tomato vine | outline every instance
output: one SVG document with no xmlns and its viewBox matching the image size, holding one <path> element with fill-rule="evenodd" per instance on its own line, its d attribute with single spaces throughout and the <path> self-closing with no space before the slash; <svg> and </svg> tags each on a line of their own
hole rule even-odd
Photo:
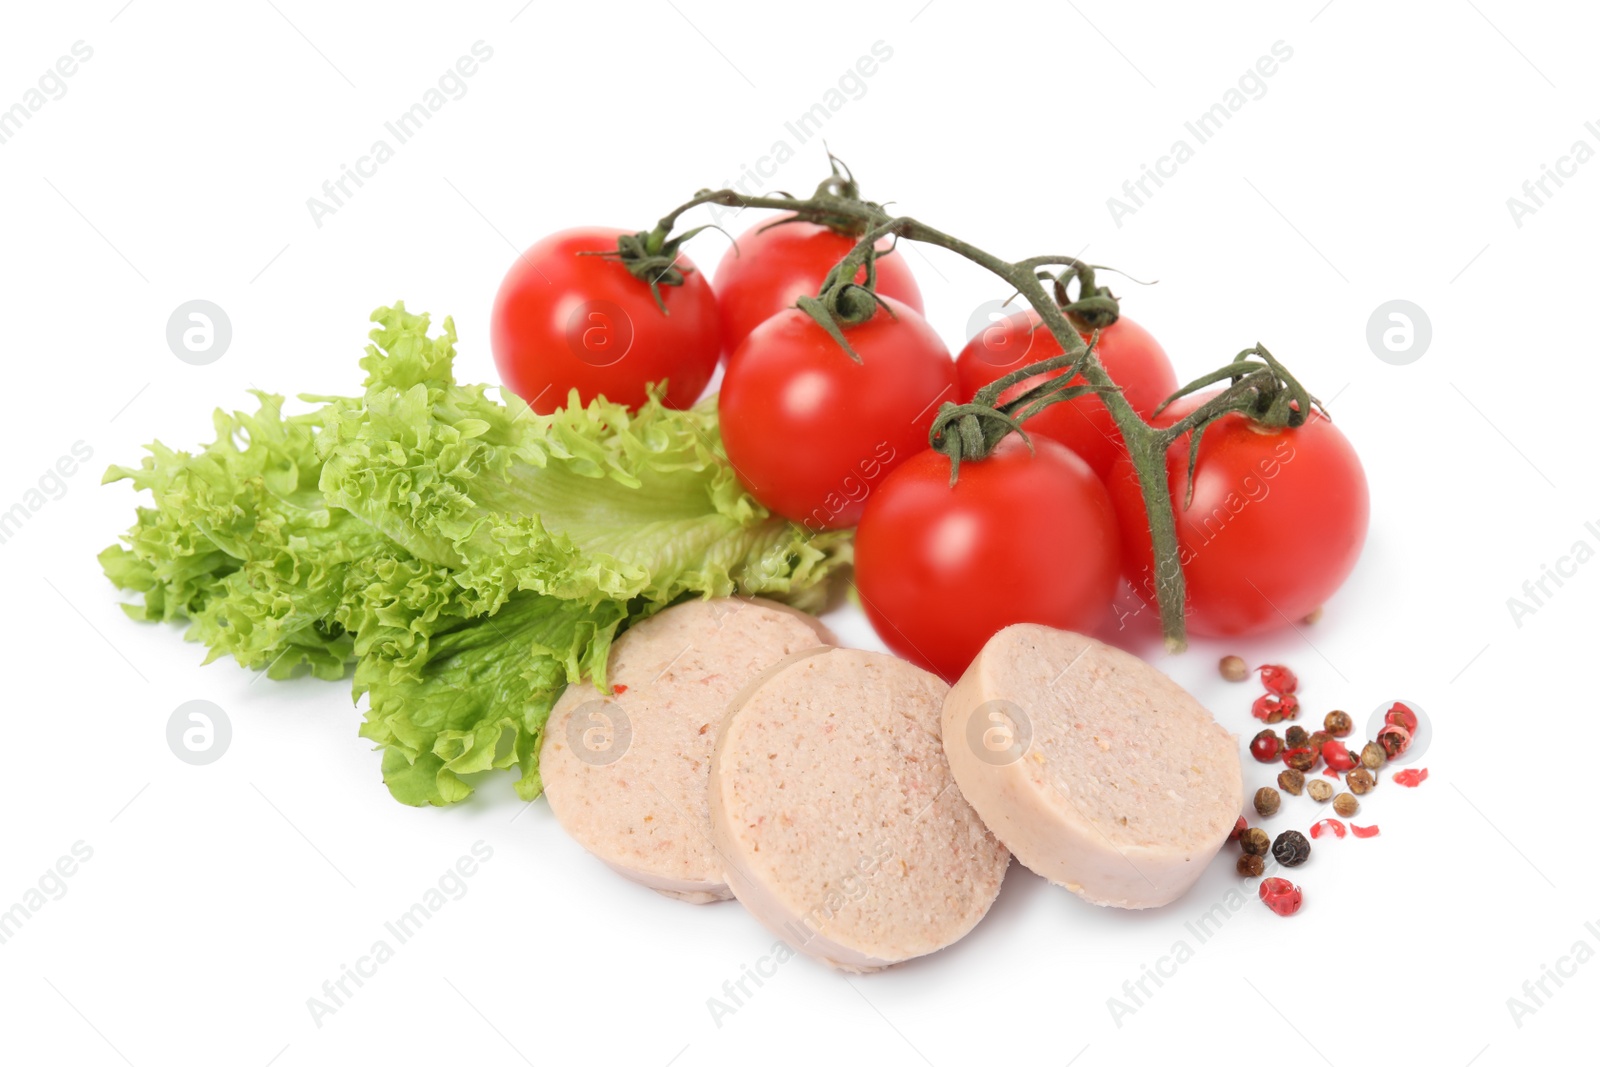
<svg viewBox="0 0 1600 1067">
<path fill-rule="evenodd" d="M 853 176 L 832 155 L 832 173 L 809 198 L 747 195 L 732 189 L 704 190 L 660 219 L 655 229 L 619 239 L 619 257 L 641 276 L 648 271 L 652 285 L 677 283 L 671 265 L 679 244 L 705 226 L 673 238 L 672 230 L 683 213 L 705 204 L 783 211 L 855 236 L 857 245 L 832 269 L 817 295 L 798 302 L 854 359 L 844 329 L 886 312 L 873 289 L 878 242 L 890 237 L 946 248 L 988 270 L 1029 303 L 1061 347 L 1063 355 L 1028 365 L 993 382 L 966 404 L 943 403 L 930 434 L 930 446 L 950 457 L 952 483 L 959 475 L 960 462 L 981 459 L 1011 432 L 1028 439 L 1020 424 L 1044 407 L 1090 393 L 1098 394 L 1120 431 L 1138 477 L 1154 549 L 1154 586 L 1167 648 L 1175 653 L 1186 647 L 1184 588 L 1174 510 L 1167 483 L 1166 451 L 1189 433 L 1190 483 L 1200 441 L 1207 426 L 1235 411 L 1269 427 L 1300 426 L 1320 404 L 1264 346 L 1251 346 L 1225 365 L 1181 387 L 1167 402 L 1226 380 L 1225 389 L 1168 427 L 1151 426 L 1134 410 L 1095 354 L 1095 332 L 1117 321 L 1117 299 L 1095 280 L 1095 267 L 1069 255 L 1044 254 L 1009 262 L 910 216 L 892 214 L 881 204 L 861 198 Z M 1007 389 L 1043 373 L 1056 375 L 1004 403 L 1000 398 Z M 864 285 L 853 281 L 865 269 Z"/>
</svg>

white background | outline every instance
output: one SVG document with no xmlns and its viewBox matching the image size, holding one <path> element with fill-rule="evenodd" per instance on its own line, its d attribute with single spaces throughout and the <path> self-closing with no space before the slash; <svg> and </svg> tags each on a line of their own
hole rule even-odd
<svg viewBox="0 0 1600 1067">
<path fill-rule="evenodd" d="M 1171 1061 L 1575 1063 L 1600 991 L 1600 963 L 1586 963 L 1519 1025 L 1506 1002 L 1583 939 L 1600 951 L 1592 826 L 1592 697 L 1576 683 L 1593 659 L 1599 566 L 1584 566 L 1519 626 L 1506 601 L 1581 540 L 1600 545 L 1592 468 L 1594 258 L 1600 162 L 1585 165 L 1518 227 L 1506 201 L 1600 122 L 1595 15 L 1575 3 L 1311 1 L 1226 4 L 966 4 L 498 3 L 346 5 L 104 0 L 7 8 L 0 36 L 0 108 L 12 105 L 79 39 L 94 55 L 0 151 L 7 416 L 0 424 L 0 510 L 12 506 L 80 439 L 94 457 L 0 549 L 6 595 L 6 787 L 0 802 L 0 910 L 18 901 L 79 840 L 94 854 L 0 951 L 0 1061 L 94 1064 L 535 1063 L 967 1063 L 995 1055 L 1080 1065 Z M 1014 867 L 992 915 L 955 948 L 885 973 L 849 979 L 797 958 L 718 1027 L 706 1004 L 773 944 L 737 904 L 692 909 L 619 880 L 565 839 L 541 801 L 523 811 L 506 774 L 451 810 L 408 810 L 389 799 L 342 683 L 257 681 L 227 662 L 207 667 L 175 629 L 127 621 L 93 557 L 132 521 L 133 493 L 97 477 L 156 437 L 178 448 L 207 439 L 213 405 L 248 406 L 248 386 L 288 393 L 352 391 L 370 309 L 395 299 L 457 320 L 464 380 L 494 380 L 485 329 L 492 295 L 516 248 L 579 222 L 642 228 L 699 188 L 735 180 L 783 139 L 797 153 L 763 187 L 808 192 L 825 170 L 822 148 L 785 130 L 880 40 L 894 53 L 825 127 L 867 193 L 1003 255 L 1080 251 L 1159 285 L 1121 285 L 1125 310 L 1160 337 L 1186 380 L 1261 340 L 1321 395 L 1368 465 L 1374 524 L 1359 570 L 1314 627 L 1168 659 L 1141 647 L 1247 738 L 1250 693 L 1215 677 L 1220 652 L 1293 665 L 1313 714 L 1410 697 L 1432 716 L 1431 780 L 1414 792 L 1383 784 L 1362 813 L 1383 836 L 1316 845 L 1301 915 L 1283 921 L 1251 899 L 1202 945 L 1184 927 L 1240 885 L 1227 852 L 1187 898 L 1157 913 L 1100 911 Z M 495 53 L 456 99 L 320 229 L 305 203 L 481 38 Z M 494 850 L 468 888 L 319 1028 L 307 1002 L 480 839 Z M 1105 204 L 1281 40 L 1294 56 L 1147 204 L 1116 226 Z M 974 307 L 1003 293 L 971 265 L 934 250 L 912 258 L 935 327 L 956 347 Z M 235 736 L 219 763 L 191 768 L 167 751 L 164 726 L 176 705 L 198 697 L 225 708 Z M 163 339 L 170 311 L 196 297 L 226 308 L 235 336 L 224 358 L 200 368 L 176 360 Z M 1394 297 L 1415 301 L 1432 318 L 1432 347 L 1411 366 L 1381 363 L 1365 342 L 1368 315 Z M 1195 955 L 1119 1025 L 1106 1003 L 1182 937 Z M 690 251 L 709 268 L 726 244 L 708 233 Z M 1304 797 L 1273 829 L 1313 821 Z"/>
</svg>

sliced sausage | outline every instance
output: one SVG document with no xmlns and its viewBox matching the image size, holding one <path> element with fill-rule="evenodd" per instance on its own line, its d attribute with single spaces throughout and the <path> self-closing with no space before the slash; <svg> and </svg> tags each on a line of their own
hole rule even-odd
<svg viewBox="0 0 1600 1067">
<path fill-rule="evenodd" d="M 721 598 L 677 604 L 631 627 L 612 645 L 606 676 L 614 691 L 608 696 L 586 682 L 569 686 L 551 712 L 540 753 L 545 793 L 557 820 L 576 841 L 623 875 L 664 894 L 700 904 L 730 898 L 712 842 L 706 799 L 709 765 L 719 725 L 731 697 L 766 668 L 794 652 L 834 641 L 831 634 L 816 619 L 785 606 L 753 598 Z"/>
<path fill-rule="evenodd" d="M 989 642 L 946 697 L 943 718 L 943 746 L 962 792 L 997 837 L 1031 870 L 1097 904 L 1129 908 L 1157 907 L 1178 898 L 1197 880 L 1226 839 L 1244 804 L 1237 740 L 1214 721 L 1210 713 L 1168 676 L 1133 656 L 1085 636 L 1029 623 L 1001 629 Z"/>
<path fill-rule="evenodd" d="M 938 950 L 961 938 L 984 916 L 997 895 L 1010 857 L 959 794 L 939 743 L 939 717 L 948 687 L 935 676 L 889 655 L 837 648 L 802 652 L 769 670 L 733 702 L 719 736 L 712 766 L 710 804 L 713 832 L 732 892 L 760 921 L 795 948 L 844 971 L 870 971 Z"/>
</svg>

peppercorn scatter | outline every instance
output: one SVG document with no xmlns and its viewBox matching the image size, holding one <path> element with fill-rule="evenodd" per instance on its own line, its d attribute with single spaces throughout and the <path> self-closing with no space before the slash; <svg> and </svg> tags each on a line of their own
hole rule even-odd
<svg viewBox="0 0 1600 1067">
<path fill-rule="evenodd" d="M 1347 819 L 1361 811 L 1361 800 L 1379 784 L 1376 773 L 1410 748 L 1419 726 L 1418 714 L 1403 702 L 1393 702 L 1386 710 L 1376 736 L 1366 740 L 1352 736 L 1356 727 L 1349 713 L 1339 710 L 1327 711 L 1314 732 L 1296 721 L 1302 708 L 1298 677 L 1289 667 L 1272 663 L 1250 670 L 1241 656 L 1228 656 L 1219 661 L 1219 672 L 1230 681 L 1240 681 L 1256 672 L 1265 691 L 1251 700 L 1251 715 L 1269 726 L 1255 734 L 1249 745 L 1251 755 L 1261 764 L 1283 763 L 1276 776 L 1276 786 L 1262 785 L 1251 797 L 1255 812 L 1265 819 L 1281 812 L 1284 796 L 1308 796 L 1316 804 L 1332 803 L 1332 813 Z M 1379 836 L 1378 825 L 1361 826 L 1328 816 L 1311 824 L 1308 836 L 1295 830 L 1284 831 L 1274 839 L 1260 827 L 1249 827 L 1241 816 L 1228 838 L 1239 841 L 1241 852 L 1234 866 L 1241 877 L 1256 878 L 1264 874 L 1268 856 L 1283 868 L 1306 864 L 1311 852 L 1310 839 Z M 1260 897 L 1277 915 L 1294 915 L 1304 902 L 1301 888 L 1282 878 L 1266 878 L 1260 885 Z M 1390 775 L 1397 784 L 1413 789 L 1428 779 L 1426 768 L 1406 768 Z M 1282 736 L 1270 727 L 1288 721 Z"/>
<path fill-rule="evenodd" d="M 1270 817 L 1278 811 L 1281 803 L 1281 797 L 1277 790 L 1269 786 L 1263 786 L 1255 793 L 1253 802 L 1256 812 L 1264 817 Z"/>
</svg>

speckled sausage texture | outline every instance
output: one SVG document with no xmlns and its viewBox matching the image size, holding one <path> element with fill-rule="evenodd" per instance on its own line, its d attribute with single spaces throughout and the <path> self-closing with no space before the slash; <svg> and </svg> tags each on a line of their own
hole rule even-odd
<svg viewBox="0 0 1600 1067">
<path fill-rule="evenodd" d="M 712 843 L 707 803 L 709 765 L 720 722 L 732 697 L 764 669 L 798 651 L 833 643 L 833 636 L 814 618 L 779 604 L 753 598 L 720 598 L 677 605 L 631 627 L 613 644 L 608 662 L 609 697 L 588 683 L 570 685 L 551 712 L 541 751 L 541 769 L 547 798 L 558 821 L 575 840 L 622 875 L 667 895 L 700 904 L 731 897 Z"/>
<path fill-rule="evenodd" d="M 970 932 L 995 900 L 1010 858 L 957 790 L 939 742 L 939 717 L 948 686 L 936 677 L 890 655 L 839 648 L 800 653 L 770 669 L 733 702 L 718 739 L 711 772 L 710 809 L 714 836 L 733 893 L 760 921 L 797 949 L 845 972 L 871 971 L 943 948 Z"/>
<path fill-rule="evenodd" d="M 1018 624 L 995 634 L 948 695 L 943 712 L 943 746 L 962 792 L 988 826 L 1025 866 L 1093 903 L 1126 908 L 1154 907 L 1174 901 L 1191 887 L 1226 840 L 1244 804 L 1238 744 L 1194 698 L 1164 674 L 1135 657 L 1085 636 L 1033 624 Z"/>
</svg>

